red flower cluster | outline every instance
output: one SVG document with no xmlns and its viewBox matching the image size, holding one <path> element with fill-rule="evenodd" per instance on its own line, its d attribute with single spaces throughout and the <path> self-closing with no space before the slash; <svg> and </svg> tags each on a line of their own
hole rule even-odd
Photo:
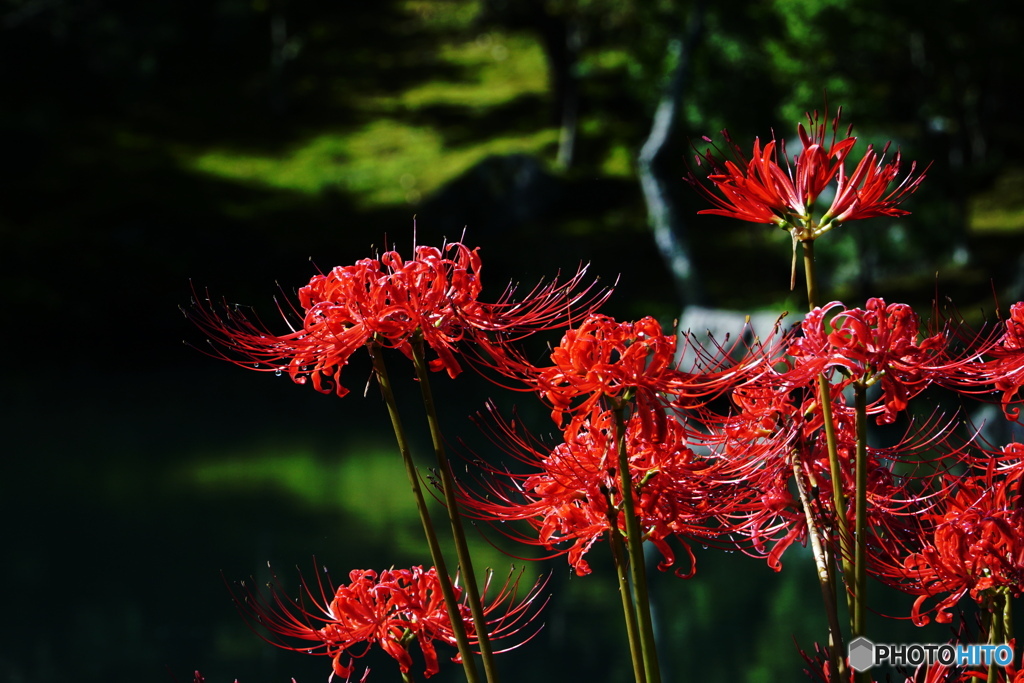
<svg viewBox="0 0 1024 683">
<path fill-rule="evenodd" d="M 420 246 L 412 260 L 404 261 L 397 252 L 387 252 L 377 259 L 364 259 L 351 266 L 338 266 L 326 274 L 316 275 L 298 293 L 299 307 L 291 309 L 298 322 L 290 322 L 291 332 L 281 335 L 272 334 L 257 320 L 250 320 L 239 309 L 225 305 L 220 313 L 212 306 L 196 306 L 186 313 L 224 349 L 218 355 L 245 367 L 288 374 L 297 384 L 310 380 L 318 391 L 344 396 L 348 391 L 341 382 L 341 373 L 351 355 L 370 342 L 398 349 L 411 358 L 413 337 L 418 334 L 437 357 L 429 363 L 434 371 L 444 369 L 453 377 L 462 370 L 455 351 L 460 342 L 471 341 L 482 351 L 500 356 L 501 345 L 537 330 L 558 327 L 590 312 L 607 297 L 607 292 L 590 293 L 592 284 L 574 292 L 584 279 L 584 269 L 562 285 L 556 281 L 536 286 L 521 303 L 514 300 L 515 289 L 510 287 L 496 303 L 481 302 L 480 258 L 478 251 L 453 242 L 442 249 Z"/>
<path fill-rule="evenodd" d="M 333 662 L 333 675 L 349 680 L 354 670 L 353 659 L 364 656 L 372 645 L 377 645 L 397 661 L 402 672 L 407 674 L 412 668 L 411 643 L 417 642 L 424 658 L 426 677 L 438 673 L 439 667 L 435 641 L 454 646 L 456 642 L 445 606 L 440 582 L 434 568 L 414 567 L 410 569 L 368 570 L 350 571 L 350 582 L 335 589 L 325 586 L 319 579 L 315 589 L 304 585 L 304 596 L 317 604 L 315 612 L 293 601 L 275 588 L 269 596 L 247 589 L 237 604 L 244 613 L 271 635 L 260 635 L 276 646 L 295 651 L 330 656 Z M 543 584 L 536 584 L 520 603 L 515 603 L 516 585 L 509 581 L 484 608 L 492 627 L 488 634 L 492 641 L 518 633 L 537 615 L 530 609 Z M 477 641 L 468 605 L 462 604 L 459 609 L 471 644 Z M 456 594 L 462 596 L 456 584 Z"/>
<path fill-rule="evenodd" d="M 498 437 L 506 442 L 505 449 L 530 466 L 530 473 L 514 474 L 493 469 L 484 494 L 463 493 L 466 513 L 491 522 L 527 521 L 537 535 L 506 533 L 521 541 L 568 555 L 568 561 L 579 576 L 592 571 L 584 556 L 613 527 L 628 536 L 622 512 L 622 498 L 617 455 L 618 441 L 614 415 L 609 411 L 594 409 L 590 414 L 575 416 L 563 432 L 564 442 L 548 449 L 504 422 L 498 423 Z M 717 481 L 714 474 L 720 466 L 714 457 L 700 456 L 686 446 L 686 433 L 681 422 L 667 420 L 664 434 L 656 440 L 649 431 L 649 424 L 637 416 L 626 424 L 626 445 L 635 504 L 644 540 L 652 541 L 664 557 L 660 568 L 667 569 L 675 563 L 675 555 L 667 540 L 673 536 L 681 540 L 693 564 L 685 539 L 714 535 L 705 525 L 714 514 L 728 504 L 729 486 Z"/>
<path fill-rule="evenodd" d="M 929 622 L 928 613 L 934 611 L 936 622 L 949 623 L 952 617 L 950 611 L 963 596 L 968 595 L 981 604 L 990 589 L 1005 588 L 1018 597 L 1024 590 L 1024 511 L 1018 504 L 1024 472 L 1024 445 L 1010 444 L 1000 458 L 991 458 L 984 474 L 969 474 L 948 477 L 949 491 L 935 499 L 933 509 L 918 515 L 919 525 L 916 537 L 905 539 L 904 547 L 918 546 L 901 559 L 897 556 L 882 562 L 876 572 L 880 578 L 909 593 L 918 595 L 911 615 L 916 624 Z M 941 598 L 937 604 L 925 610 L 924 604 L 930 598 Z"/>
<path fill-rule="evenodd" d="M 718 359 L 704 359 L 704 367 L 692 373 L 679 371 L 676 359 L 677 335 L 664 333 L 660 324 L 649 316 L 635 322 L 620 322 L 608 316 L 595 314 L 588 317 L 578 327 L 568 330 L 551 354 L 551 366 L 536 367 L 520 359 L 506 366 L 512 374 L 534 390 L 552 406 L 552 420 L 561 427 L 575 416 L 586 415 L 598 405 L 636 403 L 633 413 L 648 423 L 646 432 L 657 440 L 663 434 L 666 411 L 698 408 L 735 385 L 752 363 L 746 361 L 733 367 L 725 353 Z"/>
<path fill-rule="evenodd" d="M 723 433 L 722 443 L 714 448 L 726 463 L 722 475 L 735 483 L 731 503 L 722 514 L 721 525 L 730 530 L 733 544 L 743 552 L 765 557 L 772 570 L 781 571 L 781 555 L 795 542 L 805 542 L 807 537 L 807 518 L 798 492 L 801 488 L 809 498 L 812 517 L 827 524 L 835 512 L 827 443 L 814 376 L 778 357 L 772 366 L 751 381 L 735 388 L 731 395 L 735 411 L 721 419 L 721 425 L 712 428 Z M 854 486 L 853 460 L 855 445 L 855 434 L 852 410 L 842 405 L 842 387 L 830 388 L 838 455 L 841 463 L 840 490 L 851 492 Z"/>
<path fill-rule="evenodd" d="M 949 373 L 958 373 L 975 361 L 969 351 L 959 358 L 949 356 L 946 331 L 922 337 L 917 316 L 907 306 L 871 299 L 865 309 L 849 309 L 837 302 L 812 311 L 784 345 L 787 354 L 764 358 L 762 370 L 748 373 L 748 379 L 730 391 L 734 410 L 717 424 L 706 424 L 706 431 L 724 437 L 713 448 L 727 463 L 723 476 L 737 483 L 733 500 L 721 522 L 740 548 L 767 556 L 769 564 L 778 571 L 782 552 L 794 542 L 806 538 L 807 513 L 797 493 L 801 489 L 808 497 L 811 515 L 830 538 L 837 541 L 835 487 L 842 493 L 846 520 L 854 520 L 855 456 L 857 445 L 856 413 L 844 391 L 854 383 L 882 388 L 866 406 L 867 415 L 876 414 L 878 423 L 891 423 L 930 382 L 947 382 Z M 956 423 L 935 416 L 925 420 L 910 420 L 903 436 L 884 447 L 866 445 L 868 531 L 877 536 L 872 543 L 889 542 L 911 525 L 913 513 L 923 512 L 947 485 L 935 482 L 935 467 L 921 467 L 938 450 L 953 458 L 957 449 L 949 444 Z M 829 455 L 818 378 L 826 376 L 838 469 L 833 471 Z"/>
<path fill-rule="evenodd" d="M 494 442 L 528 466 L 528 472 L 516 475 L 492 466 L 482 494 L 463 490 L 464 508 L 478 518 L 493 522 L 526 521 L 532 528 L 532 534 L 502 531 L 528 543 L 568 555 L 569 562 L 580 576 L 591 571 L 584 557 L 594 543 L 615 529 L 630 542 L 624 511 L 623 477 L 619 470 L 619 446 L 624 446 L 629 467 L 628 478 L 642 540 L 651 541 L 663 555 L 662 570 L 675 564 L 675 555 L 667 540 L 676 537 L 693 560 L 685 540 L 698 538 L 705 542 L 731 529 L 720 524 L 740 502 L 737 492 L 744 485 L 721 456 L 706 451 L 721 438 L 712 434 L 718 420 L 705 408 L 710 402 L 766 369 L 764 347 L 736 364 L 724 352 L 718 356 L 699 350 L 701 366 L 689 374 L 676 368 L 677 336 L 666 334 L 652 317 L 626 324 L 603 315 L 592 315 L 576 328 L 568 330 L 551 355 L 552 365 L 535 368 L 522 361 L 515 367 L 519 377 L 553 407 L 552 418 L 562 429 L 563 442 L 552 448 L 498 420 Z M 616 413 L 621 413 L 625 434 L 619 434 Z M 699 443 L 701 456 L 690 446 Z"/>
<path fill-rule="evenodd" d="M 1024 467 L 1024 445 L 1012 443 L 997 451 L 974 451 L 966 447 L 943 454 L 944 467 L 962 469 L 963 473 L 935 475 L 930 482 L 928 500 L 903 512 L 908 523 L 899 530 L 879 534 L 869 568 L 878 579 L 909 594 L 918 596 L 912 610 L 912 619 L 919 624 L 928 623 L 931 611 L 939 623 L 948 623 L 952 617 L 950 611 L 966 595 L 984 606 L 999 592 L 1006 591 L 1017 597 L 1024 589 L 1024 512 L 1019 504 Z M 924 603 L 931 598 L 938 598 L 937 604 L 926 608 Z"/>
<path fill-rule="evenodd" d="M 880 381 L 883 395 L 868 412 L 879 414 L 878 423 L 891 423 L 898 412 L 905 410 L 909 399 L 920 392 L 933 380 L 945 376 L 945 337 L 941 332 L 919 341 L 920 323 L 914 311 L 906 304 L 887 304 L 881 298 L 871 298 L 864 309 L 847 309 L 838 301 L 810 311 L 801 324 L 802 336 L 794 341 L 787 352 L 796 359 L 795 373 L 803 372 L 812 378 L 833 368 L 840 368 L 845 376 L 845 381 L 870 386 Z"/>
<path fill-rule="evenodd" d="M 552 420 L 562 426 L 568 413 L 588 413 L 602 398 L 620 398 L 636 396 L 646 406 L 652 405 L 656 392 L 668 392 L 682 385 L 687 377 L 674 368 L 676 340 L 675 335 L 665 335 L 657 321 L 649 317 L 634 323 L 620 323 L 605 315 L 591 315 L 577 328 L 568 330 L 551 354 L 552 366 L 540 368 L 529 368 L 527 372 L 533 376 L 527 379 L 553 407 Z"/>
<path fill-rule="evenodd" d="M 841 112 L 831 122 L 831 140 L 827 140 L 829 124 L 816 112 L 808 115 L 810 133 L 801 123 L 797 128 L 804 150 L 791 161 L 785 153 L 784 143 L 773 139 L 762 147 L 759 139 L 755 140 L 752 157 L 749 161 L 725 131 L 724 137 L 734 159 L 720 158 L 709 149 L 696 157 L 698 165 L 706 162 L 712 170 L 708 178 L 720 194 L 716 194 L 701 184 L 691 172 L 688 179 L 716 208 L 698 212 L 726 216 L 749 222 L 773 224 L 799 232 L 799 239 L 812 239 L 835 224 L 878 216 L 898 216 L 909 213 L 897 207 L 905 197 L 915 191 L 925 174 L 914 175 L 915 165 L 894 190 L 888 188 L 900 175 L 900 153 L 885 163 L 888 145 L 879 153 L 870 145 L 852 173 L 847 173 L 846 164 L 857 139 L 848 135 L 838 140 L 838 131 Z M 834 201 L 813 226 L 811 208 L 825 188 L 835 182 Z"/>
</svg>

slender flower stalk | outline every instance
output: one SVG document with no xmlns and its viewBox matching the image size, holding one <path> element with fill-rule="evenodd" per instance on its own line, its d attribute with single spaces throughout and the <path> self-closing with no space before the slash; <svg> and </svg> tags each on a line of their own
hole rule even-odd
<svg viewBox="0 0 1024 683">
<path fill-rule="evenodd" d="M 485 626 L 486 618 L 464 529 L 456 495 L 456 489 L 444 445 L 430 383 L 429 372 L 424 357 L 422 336 L 415 335 L 412 344 L 412 354 L 426 412 L 448 517 L 456 548 L 461 574 L 465 580 L 467 600 L 475 626 L 486 677 L 489 683 L 498 683 L 499 677 Z"/>
<path fill-rule="evenodd" d="M 827 444 L 830 478 L 832 484 L 833 506 L 835 517 L 833 523 L 838 532 L 839 549 L 838 553 L 843 570 L 844 582 L 853 581 L 855 586 L 858 581 L 857 555 L 846 515 L 846 504 L 842 484 L 843 479 L 838 451 L 835 424 L 832 408 L 832 391 L 826 376 L 823 371 L 817 376 L 818 398 Z M 804 269 L 809 310 L 815 310 L 817 303 L 817 281 L 814 261 L 813 238 L 801 241 L 804 257 Z M 858 613 L 855 592 L 845 591 L 851 618 Z M 827 589 L 833 596 L 836 590 L 834 573 L 829 572 L 828 577 L 830 584 Z M 855 497 L 858 502 L 861 498 L 861 491 L 855 491 Z M 826 608 L 835 609 L 834 601 Z M 833 647 L 832 657 L 838 655 Z M 857 676 L 864 678 L 861 671 Z M 851 633 L 851 639 L 858 636 Z M 830 615 L 829 620 L 837 618 Z M 862 445 L 858 443 L 858 452 Z M 857 635 L 864 635 L 863 630 Z"/>
<path fill-rule="evenodd" d="M 609 541 L 618 583 L 618 589 L 622 606 L 635 683 L 644 683 L 647 679 L 644 652 L 636 605 L 630 583 L 627 567 L 629 562 L 618 521 L 619 509 L 611 498 L 611 492 L 606 489 L 609 532 Z"/>
<path fill-rule="evenodd" d="M 642 532 L 636 509 L 634 486 L 627 448 L 627 438 L 624 414 L 627 404 L 625 400 L 614 400 L 612 411 L 614 418 L 620 495 L 622 499 L 622 511 L 628 536 L 627 548 L 629 556 L 629 564 L 642 654 L 644 663 L 645 679 L 648 683 L 660 683 L 660 670 L 654 633 L 646 575 L 646 568 L 643 548 L 644 536 Z"/>
<path fill-rule="evenodd" d="M 851 627 L 851 640 L 866 635 L 867 588 L 867 493 L 868 489 L 867 434 L 867 386 L 865 382 L 854 382 L 856 433 L 855 479 L 855 523 L 854 542 L 855 546 L 854 561 L 855 572 L 853 585 Z"/>
<path fill-rule="evenodd" d="M 819 586 L 822 592 L 829 629 L 828 663 L 830 680 L 838 681 L 845 672 L 845 663 L 840 654 L 843 648 L 843 637 L 839 623 L 834 586 L 834 578 L 831 573 L 830 561 L 821 540 L 813 514 L 810 500 L 804 486 L 799 457 L 794 454 L 793 463 L 794 479 L 806 517 L 808 532 L 818 576 Z"/>
<path fill-rule="evenodd" d="M 468 683 L 479 683 L 479 676 L 471 651 L 468 637 L 460 616 L 456 593 L 448 574 L 444 557 L 433 526 L 413 459 L 410 446 L 401 419 L 387 370 L 379 346 L 372 344 L 368 348 L 373 361 L 375 374 L 385 400 L 402 460 L 414 497 L 418 513 L 434 566 L 440 571 L 439 583 L 447 610 L 451 618 L 454 639 L 458 647 Z"/>
</svg>

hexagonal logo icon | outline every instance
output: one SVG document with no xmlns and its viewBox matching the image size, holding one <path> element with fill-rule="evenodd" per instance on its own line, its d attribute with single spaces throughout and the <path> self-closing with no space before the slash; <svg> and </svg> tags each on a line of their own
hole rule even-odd
<svg viewBox="0 0 1024 683">
<path fill-rule="evenodd" d="M 873 642 L 863 637 L 858 637 L 849 643 L 848 652 L 848 660 L 851 667 L 858 672 L 862 672 L 872 667 L 874 663 L 874 646 Z"/>
</svg>

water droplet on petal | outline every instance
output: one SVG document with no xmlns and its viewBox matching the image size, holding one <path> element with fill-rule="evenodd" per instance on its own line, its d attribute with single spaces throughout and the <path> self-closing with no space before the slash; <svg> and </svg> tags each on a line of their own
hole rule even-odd
<svg viewBox="0 0 1024 683">
<path fill-rule="evenodd" d="M 275 371 L 275 376 L 279 376 L 278 377 L 282 376 L 283 372 L 281 368 L 277 368 Z"/>
</svg>

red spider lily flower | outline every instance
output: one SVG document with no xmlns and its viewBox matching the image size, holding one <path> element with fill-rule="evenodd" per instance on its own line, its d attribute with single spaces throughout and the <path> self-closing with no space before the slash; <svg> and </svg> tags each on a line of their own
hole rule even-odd
<svg viewBox="0 0 1024 683">
<path fill-rule="evenodd" d="M 674 367 L 676 340 L 675 335 L 665 335 L 657 321 L 649 316 L 635 323 L 621 323 L 608 316 L 592 314 L 577 328 L 568 330 L 551 354 L 552 366 L 537 370 L 534 382 L 538 391 L 553 406 L 552 419 L 560 426 L 564 424 L 565 414 L 575 411 L 588 412 L 603 397 L 619 398 L 628 392 L 636 392 L 639 400 L 650 403 L 655 392 L 667 391 L 684 377 Z M 583 402 L 573 408 L 581 397 Z"/>
<path fill-rule="evenodd" d="M 574 417 L 564 432 L 564 442 L 550 449 L 503 421 L 493 425 L 495 440 L 534 471 L 520 475 L 491 467 L 482 493 L 462 490 L 463 510 L 467 515 L 493 523 L 524 521 L 532 527 L 532 532 L 507 531 L 502 525 L 502 532 L 519 541 L 563 554 L 579 576 L 592 572 L 584 555 L 614 527 L 627 536 L 619 478 L 615 419 L 611 412 L 596 408 L 588 415 Z M 650 540 L 664 556 L 659 568 L 667 571 L 675 562 L 675 554 L 667 542 L 672 536 L 680 540 L 691 563 L 689 572 L 677 572 L 680 576 L 693 574 L 693 556 L 685 539 L 705 539 L 717 533 L 704 524 L 730 502 L 731 486 L 716 479 L 718 464 L 714 457 L 701 456 L 686 446 L 685 427 L 676 420 L 666 420 L 664 438 L 655 440 L 650 433 L 650 423 L 635 416 L 626 425 L 626 444 L 636 509 L 644 540 Z"/>
<path fill-rule="evenodd" d="M 971 669 L 966 666 L 946 666 L 939 663 L 919 665 L 912 675 L 906 679 L 906 683 L 975 683 L 989 680 L 989 673 L 987 669 Z M 994 680 L 998 683 L 1024 683 L 1024 672 L 1017 667 L 1015 662 L 1010 662 L 1007 666 L 997 668 Z M 977 639 L 968 636 L 965 622 L 960 620 L 956 635 L 948 644 L 954 647 L 975 642 Z M 1006 643 L 1015 651 L 1015 639 L 1011 638 Z"/>
<path fill-rule="evenodd" d="M 1020 460 L 1021 448 L 1007 450 L 1018 457 L 997 464 L 994 458 L 984 474 L 948 475 L 948 493 L 936 498 L 932 509 L 919 515 L 916 539 L 904 540 L 904 548 L 913 548 L 901 560 L 898 556 L 880 571 L 874 571 L 879 578 L 908 593 L 918 595 L 912 610 L 912 620 L 919 625 L 929 622 L 928 613 L 935 611 L 936 622 L 949 623 L 952 617 L 950 611 L 965 594 L 980 603 L 991 589 L 1008 589 L 1015 597 L 1024 592 L 1024 509 L 1020 507 L 1021 482 L 1024 471 L 1024 461 Z M 925 609 L 925 602 L 931 598 L 938 598 L 938 603 Z"/>
<path fill-rule="evenodd" d="M 809 389 L 777 386 L 772 389 L 760 381 L 737 391 L 739 412 L 723 420 L 721 429 L 727 438 L 715 450 L 726 463 L 720 476 L 735 483 L 735 498 L 718 520 L 722 527 L 730 530 L 730 543 L 745 554 L 765 558 L 774 572 L 782 569 L 781 555 L 795 542 L 805 543 L 807 538 L 807 519 L 795 484 L 794 459 L 799 460 L 802 477 L 799 485 L 810 495 L 815 517 L 826 520 L 831 509 L 830 474 L 824 436 L 820 429 L 820 416 L 813 408 L 816 403 L 816 395 Z M 846 421 L 839 419 L 836 425 L 845 432 L 851 431 Z M 852 467 L 848 477 L 852 486 Z"/>
<path fill-rule="evenodd" d="M 665 411 L 659 395 L 666 394 L 681 408 L 694 408 L 718 395 L 741 379 L 741 372 L 735 368 L 710 368 L 700 373 L 688 373 L 678 370 L 675 363 L 677 336 L 663 333 L 660 323 L 649 316 L 635 322 L 619 322 L 608 316 L 595 314 L 586 318 L 579 327 L 568 330 L 551 355 L 552 365 L 538 368 L 524 362 L 515 364 L 515 374 L 532 387 L 552 406 L 552 419 L 561 427 L 571 416 L 587 414 L 604 400 L 636 400 L 636 412 L 641 419 L 653 421 L 648 432 L 657 440 L 664 431 Z M 727 358 L 717 362 L 724 366 Z"/>
<path fill-rule="evenodd" d="M 788 353 L 795 358 L 796 370 L 802 369 L 813 377 L 833 367 L 841 368 L 850 380 L 868 386 L 880 381 L 883 394 L 868 411 L 878 414 L 878 424 L 892 423 L 897 413 L 906 409 L 909 399 L 921 392 L 934 378 L 944 376 L 948 364 L 945 360 L 946 338 L 941 332 L 920 340 L 920 325 L 918 317 L 907 304 L 887 304 L 881 298 L 871 298 L 864 309 L 847 309 L 839 301 L 814 309 L 804 319 L 801 325 L 803 336 L 793 341 Z"/>
<path fill-rule="evenodd" d="M 888 142 L 879 154 L 870 146 L 852 174 L 847 176 L 842 165 L 838 168 L 836 194 L 832 203 L 819 222 L 824 226 L 832 222 L 839 223 L 883 216 L 899 217 L 910 213 L 897 207 L 908 195 L 913 193 L 924 179 L 926 171 L 914 176 L 916 162 L 912 162 L 907 176 L 890 192 L 889 187 L 900 176 L 901 154 L 897 151 L 889 163 L 883 163 L 890 146 Z"/>
<path fill-rule="evenodd" d="M 1004 412 L 1008 419 L 1016 420 L 1020 413 L 1020 408 L 1011 408 L 1010 404 L 1015 398 L 1019 390 L 1024 384 L 1024 302 L 1018 302 L 1011 306 L 1009 319 L 1005 323 L 1006 329 L 997 346 L 990 353 L 995 356 L 992 374 L 995 378 L 994 387 L 1003 393 L 1002 401 Z"/>
<path fill-rule="evenodd" d="M 303 584 L 302 600 L 292 601 L 275 584 L 268 595 L 246 588 L 236 602 L 244 615 L 270 634 L 259 633 L 270 644 L 289 650 L 329 656 L 334 664 L 330 680 L 336 675 L 348 681 L 355 667 L 353 660 L 364 656 L 375 644 L 398 662 L 401 672 L 408 673 L 413 666 L 410 646 L 415 641 L 422 653 L 427 678 L 440 671 L 435 642 L 456 646 L 456 641 L 445 605 L 439 579 L 434 568 L 414 567 L 410 569 L 354 570 L 349 573 L 350 583 L 334 588 L 325 585 L 319 576 L 315 587 Z M 483 609 L 488 618 L 489 636 L 493 641 L 520 633 L 537 615 L 533 604 L 546 582 L 538 582 L 520 602 L 516 603 L 517 583 L 510 578 Z M 460 614 L 471 643 L 476 644 L 476 633 L 468 605 L 461 603 Z M 487 593 L 492 577 L 488 577 L 483 593 Z M 455 582 L 456 595 L 460 600 L 462 591 Z M 303 604 L 307 599 L 316 606 L 308 608 Z"/>
<path fill-rule="evenodd" d="M 1003 332 L 995 342 L 987 345 L 983 343 L 980 352 L 987 355 L 989 359 L 968 370 L 959 381 L 960 388 L 971 393 L 979 393 L 994 389 L 1002 394 L 1001 402 L 1004 414 L 1008 420 L 1018 420 L 1020 416 L 1020 408 L 1013 405 L 1018 399 L 1019 392 L 1024 383 L 1024 302 L 1017 302 L 1010 307 L 1010 317 L 1005 321 Z"/>
<path fill-rule="evenodd" d="M 1003 412 L 1007 419 L 1016 421 L 1020 418 L 1019 397 L 1020 390 L 1024 385 L 1024 302 L 1017 302 L 1010 307 L 1010 317 L 997 327 L 974 332 L 965 326 L 961 320 L 952 320 L 959 329 L 957 335 L 959 343 L 967 349 L 969 354 L 961 362 L 947 366 L 945 374 L 941 379 L 944 386 L 962 393 L 976 395 L 990 394 L 994 391 L 1000 393 Z"/>
<path fill-rule="evenodd" d="M 800 123 L 797 130 L 803 146 L 803 151 L 791 161 L 785 152 L 784 143 L 773 139 L 763 146 L 758 138 L 754 143 L 752 158 L 748 160 L 725 130 L 723 134 L 733 160 L 718 157 L 710 148 L 697 156 L 698 166 L 706 162 L 711 169 L 708 178 L 717 190 L 716 194 L 699 182 L 691 172 L 687 179 L 717 208 L 702 210 L 697 213 L 720 215 L 750 222 L 773 224 L 793 232 L 798 239 L 814 239 L 838 223 L 877 216 L 900 216 L 909 212 L 897 208 L 905 197 L 915 191 L 925 174 L 914 175 L 915 165 L 894 190 L 888 191 L 889 185 L 900 176 L 900 156 L 898 152 L 889 163 L 884 163 L 888 145 L 879 154 L 870 146 L 852 174 L 847 174 L 845 164 L 858 139 L 849 136 L 838 138 L 841 110 L 828 126 L 827 115 L 820 117 L 817 112 L 807 114 L 809 131 Z M 834 181 L 837 185 L 832 204 L 819 220 L 813 222 L 811 210 L 819 195 Z"/>
<path fill-rule="evenodd" d="M 412 356 L 412 338 L 418 334 L 437 357 L 429 362 L 432 370 L 445 370 L 454 378 L 462 369 L 455 352 L 461 341 L 472 341 L 485 352 L 499 354 L 502 345 L 538 330 L 560 327 L 591 312 L 608 297 L 608 290 L 591 294 L 592 284 L 576 291 L 586 275 L 583 268 L 563 285 L 555 281 L 535 287 L 522 302 L 514 300 L 515 288 L 509 287 L 496 303 L 482 303 L 481 262 L 478 251 L 455 242 L 442 248 L 417 246 L 414 259 L 406 261 L 394 250 L 374 259 L 364 259 L 351 266 L 338 266 L 326 274 L 315 275 L 298 293 L 298 307 L 290 307 L 298 324 L 289 321 L 290 333 L 275 336 L 257 320 L 251 320 L 236 307 L 225 306 L 222 315 L 211 306 L 198 305 L 186 313 L 225 350 L 216 354 L 241 366 L 279 373 L 286 372 L 297 384 L 310 380 L 318 391 L 344 396 L 348 391 L 341 382 L 341 372 L 352 354 L 372 341 Z M 287 321 L 290 317 L 278 306 Z"/>
<path fill-rule="evenodd" d="M 718 521 L 736 548 L 748 554 L 766 558 L 770 567 L 779 572 L 783 552 L 794 543 L 806 541 L 807 518 L 796 489 L 799 485 L 809 500 L 811 516 L 838 541 L 832 473 L 817 390 L 813 377 L 798 367 L 784 366 L 777 371 L 760 375 L 755 380 L 734 389 L 731 395 L 737 410 L 713 427 L 724 439 L 711 447 L 725 461 L 718 478 L 735 483 L 735 498 Z M 868 527 L 882 539 L 906 536 L 906 528 L 914 528 L 914 517 L 944 492 L 931 484 L 936 471 L 927 465 L 936 450 L 945 448 L 958 422 L 936 414 L 927 420 L 911 420 L 903 437 L 887 447 L 867 447 L 867 492 L 870 501 Z M 843 402 L 843 383 L 830 384 L 839 471 L 847 521 L 854 520 L 856 430 L 854 409 Z M 948 455 L 962 458 L 954 448 Z"/>
</svg>

